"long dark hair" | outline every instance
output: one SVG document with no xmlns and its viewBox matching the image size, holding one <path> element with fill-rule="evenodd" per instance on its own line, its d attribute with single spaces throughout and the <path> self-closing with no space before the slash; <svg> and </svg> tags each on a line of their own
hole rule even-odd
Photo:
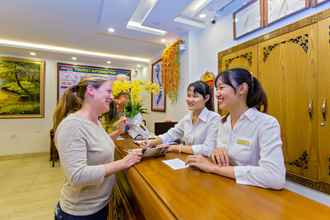
<svg viewBox="0 0 330 220">
<path fill-rule="evenodd" d="M 193 88 L 193 92 L 202 95 L 204 99 L 208 98 L 206 97 L 208 94 L 209 98 L 208 100 L 205 104 L 205 108 L 206 106 L 208 110 L 213 111 L 214 111 L 214 107 L 213 98 L 211 96 L 210 88 L 208 84 L 200 80 L 193 82 L 188 85 L 187 91 L 191 88 Z"/>
<path fill-rule="evenodd" d="M 96 89 L 100 87 L 106 80 L 107 79 L 96 77 L 87 77 L 89 78 L 84 78 L 80 80 L 78 84 L 74 86 L 67 89 L 61 97 L 56 107 L 53 117 L 53 127 L 56 131 L 56 129 L 62 120 L 69 114 L 79 110 L 82 106 L 85 97 L 85 93 L 88 86 L 92 86 Z"/>
<path fill-rule="evenodd" d="M 264 112 L 266 113 L 268 109 L 268 103 L 266 94 L 260 83 L 257 78 L 254 77 L 248 70 L 241 68 L 234 68 L 225 71 L 217 75 L 215 82 L 217 86 L 220 79 L 224 84 L 228 85 L 233 88 L 236 93 L 236 91 L 237 87 L 243 83 L 246 83 L 248 86 L 248 91 L 246 103 L 249 108 L 253 108 L 254 107 L 258 109 L 259 111 Z"/>
</svg>

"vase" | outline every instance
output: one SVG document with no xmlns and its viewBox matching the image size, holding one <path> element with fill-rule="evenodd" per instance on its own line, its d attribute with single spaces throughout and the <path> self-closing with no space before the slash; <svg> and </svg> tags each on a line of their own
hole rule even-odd
<svg viewBox="0 0 330 220">
<path fill-rule="evenodd" d="M 148 139 L 150 135 L 150 133 L 148 129 L 146 127 L 143 122 L 143 118 L 141 113 L 138 113 L 138 114 L 131 118 L 128 118 L 128 127 L 129 125 L 128 134 L 134 139 Z"/>
</svg>

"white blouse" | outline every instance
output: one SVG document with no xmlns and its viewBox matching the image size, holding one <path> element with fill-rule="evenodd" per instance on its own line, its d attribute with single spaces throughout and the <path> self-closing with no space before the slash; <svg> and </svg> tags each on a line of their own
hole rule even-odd
<svg viewBox="0 0 330 220">
<path fill-rule="evenodd" d="M 216 144 L 218 130 L 218 126 L 220 122 L 220 117 L 216 112 L 210 111 L 205 107 L 202 111 L 199 116 L 199 120 L 194 124 L 192 122 L 192 113 L 187 114 L 184 118 L 179 121 L 174 127 L 164 134 L 159 136 L 163 143 L 170 144 L 179 139 L 187 145 L 192 145 L 192 150 L 194 154 L 201 154 L 207 156 L 209 156 L 215 148 Z"/>
<path fill-rule="evenodd" d="M 285 175 L 286 171 L 282 151 L 282 144 L 280 132 L 280 126 L 277 120 L 272 116 L 259 112 L 256 108 L 251 108 L 241 115 L 234 128 L 232 130 L 230 115 L 227 119 L 225 123 L 220 123 L 218 134 L 217 147 L 223 147 L 227 149 L 231 163 L 234 167 L 236 182 L 240 184 L 252 185 L 267 188 L 280 189 L 284 187 L 285 181 Z"/>
</svg>

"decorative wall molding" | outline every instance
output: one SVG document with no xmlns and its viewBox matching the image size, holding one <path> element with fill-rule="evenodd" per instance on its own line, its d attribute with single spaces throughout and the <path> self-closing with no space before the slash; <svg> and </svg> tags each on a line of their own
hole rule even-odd
<svg viewBox="0 0 330 220">
<path fill-rule="evenodd" d="M 288 162 L 289 165 L 297 167 L 297 168 L 308 169 L 309 156 L 306 150 L 300 155 L 302 156 L 299 156 L 299 158 L 291 162 Z"/>
<path fill-rule="evenodd" d="M 226 59 L 225 62 L 225 68 L 228 69 L 230 65 L 233 61 L 237 59 L 242 59 L 240 58 L 247 60 L 247 61 L 250 67 L 252 64 L 252 52 L 246 52 L 246 53 L 236 56 L 232 58 Z"/>
<path fill-rule="evenodd" d="M 309 35 L 307 34 L 302 34 L 304 35 L 300 35 L 295 38 L 290 38 L 292 39 L 282 41 L 277 43 L 275 43 L 266 47 L 263 47 L 263 61 L 266 62 L 267 58 L 268 58 L 272 51 L 274 49 L 281 44 L 292 43 L 296 44 L 301 47 L 304 51 L 306 53 L 308 53 L 309 47 Z"/>
</svg>

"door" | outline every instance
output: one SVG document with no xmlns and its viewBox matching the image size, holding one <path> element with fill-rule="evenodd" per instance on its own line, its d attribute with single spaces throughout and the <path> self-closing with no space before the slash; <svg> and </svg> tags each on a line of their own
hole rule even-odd
<svg viewBox="0 0 330 220">
<path fill-rule="evenodd" d="M 271 39 L 273 40 L 266 41 L 259 44 L 259 62 L 258 66 L 259 70 L 258 74 L 258 78 L 261 84 L 264 89 L 267 96 L 268 102 L 268 113 L 275 117 L 278 120 L 281 127 L 281 135 L 283 143 L 283 151 L 286 159 L 287 151 L 286 146 L 287 146 L 285 137 L 286 132 L 285 125 L 285 104 L 284 100 L 285 94 L 285 86 L 283 82 L 285 82 L 285 76 L 283 66 L 280 59 L 281 53 L 280 46 L 277 44 L 279 40 L 277 39 Z"/>
<path fill-rule="evenodd" d="M 259 59 L 259 74 L 269 99 L 269 113 L 274 116 L 279 120 L 281 127 L 287 170 L 290 173 L 307 178 L 311 180 L 318 180 L 317 131 L 315 109 L 317 102 L 316 87 L 317 89 L 316 66 L 315 62 L 316 52 L 315 38 L 316 32 L 316 25 L 311 25 L 272 39 L 261 44 L 259 53 L 262 53 Z"/>
<path fill-rule="evenodd" d="M 318 82 L 319 100 L 317 104 L 316 112 L 318 120 L 319 138 L 319 147 L 320 169 L 320 181 L 330 184 L 330 134 L 329 115 L 330 89 L 330 18 L 326 19 L 318 23 L 318 30 L 319 36 L 318 45 L 318 70 L 319 80 Z"/>
</svg>

